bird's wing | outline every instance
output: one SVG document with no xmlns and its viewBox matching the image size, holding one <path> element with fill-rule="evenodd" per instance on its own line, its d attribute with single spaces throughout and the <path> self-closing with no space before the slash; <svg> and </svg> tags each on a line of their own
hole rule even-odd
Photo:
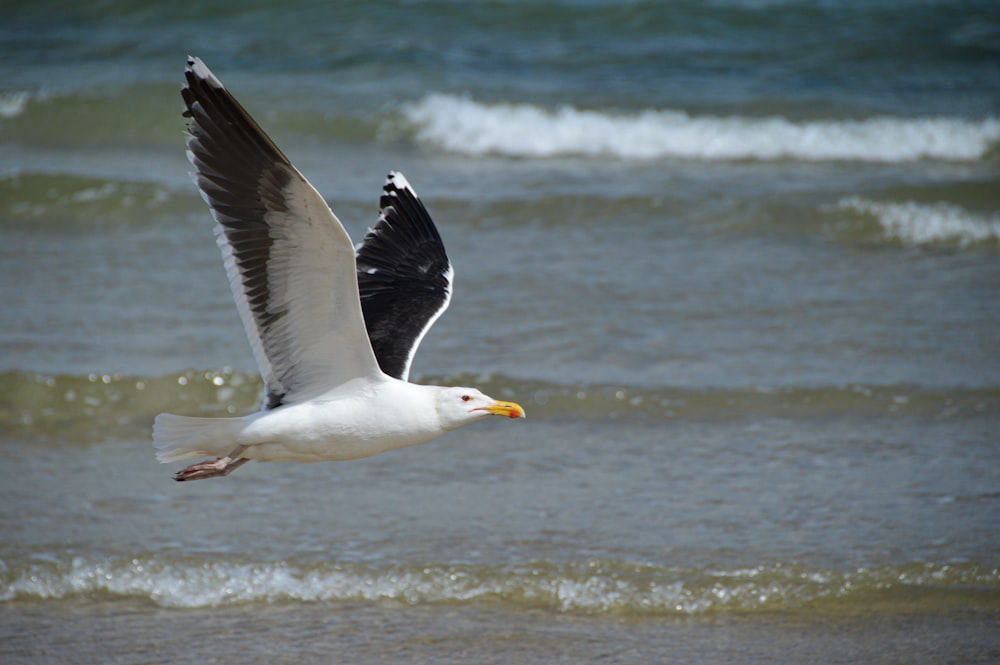
<svg viewBox="0 0 1000 665">
<path fill-rule="evenodd" d="M 198 58 L 190 58 L 185 72 L 187 85 L 181 90 L 189 120 L 188 156 L 195 169 L 193 176 L 216 221 L 217 242 L 221 250 L 231 289 L 267 391 L 267 408 L 305 399 L 356 378 L 373 376 L 379 370 L 365 329 L 355 272 L 354 248 L 344 228 L 321 197 L 207 67 Z"/>
<path fill-rule="evenodd" d="M 425 207 L 402 174 L 390 172 L 380 200 L 381 213 L 378 221 L 357 247 L 357 272 L 362 308 L 369 338 L 382 372 L 402 380 L 407 380 L 413 357 L 424 335 L 449 305 L 451 295 L 453 271 L 439 234 Z"/>
</svg>

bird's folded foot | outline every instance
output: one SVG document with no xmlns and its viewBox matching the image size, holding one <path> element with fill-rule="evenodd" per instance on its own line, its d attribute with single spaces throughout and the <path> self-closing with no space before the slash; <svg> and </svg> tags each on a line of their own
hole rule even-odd
<svg viewBox="0 0 1000 665">
<path fill-rule="evenodd" d="M 175 473 L 174 480 L 181 482 L 185 481 L 205 479 L 227 476 L 251 459 L 239 457 L 246 447 L 240 446 L 228 455 L 224 457 L 220 457 L 215 460 L 202 462 L 191 465 Z"/>
</svg>

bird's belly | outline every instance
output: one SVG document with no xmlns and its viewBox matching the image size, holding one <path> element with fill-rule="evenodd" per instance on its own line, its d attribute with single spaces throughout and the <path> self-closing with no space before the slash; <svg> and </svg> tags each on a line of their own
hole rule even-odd
<svg viewBox="0 0 1000 665">
<path fill-rule="evenodd" d="M 425 442 L 442 433 L 424 423 L 407 421 L 387 412 L 368 408 L 360 409 L 334 403 L 306 403 L 263 412 L 252 419 L 241 436 L 241 442 L 249 446 L 241 456 L 260 461 L 283 461 L 302 462 L 343 461 L 362 458 Z"/>
</svg>

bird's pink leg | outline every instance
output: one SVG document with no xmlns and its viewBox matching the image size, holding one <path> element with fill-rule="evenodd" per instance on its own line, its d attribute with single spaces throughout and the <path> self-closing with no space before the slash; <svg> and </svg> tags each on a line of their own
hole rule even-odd
<svg viewBox="0 0 1000 665">
<path fill-rule="evenodd" d="M 247 446 L 239 445 L 225 457 L 220 457 L 215 460 L 202 462 L 191 465 L 177 472 L 174 476 L 175 481 L 184 481 L 206 479 L 227 476 L 242 465 L 251 460 L 239 457 Z"/>
</svg>

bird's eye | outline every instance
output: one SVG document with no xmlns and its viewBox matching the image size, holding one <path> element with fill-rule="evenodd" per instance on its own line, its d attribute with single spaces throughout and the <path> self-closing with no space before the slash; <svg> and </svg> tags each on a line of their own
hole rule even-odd
<svg viewBox="0 0 1000 665">
<path fill-rule="evenodd" d="M 461 400 L 464 402 L 470 402 L 472 398 L 469 394 L 465 394 L 461 396 Z"/>
</svg>

